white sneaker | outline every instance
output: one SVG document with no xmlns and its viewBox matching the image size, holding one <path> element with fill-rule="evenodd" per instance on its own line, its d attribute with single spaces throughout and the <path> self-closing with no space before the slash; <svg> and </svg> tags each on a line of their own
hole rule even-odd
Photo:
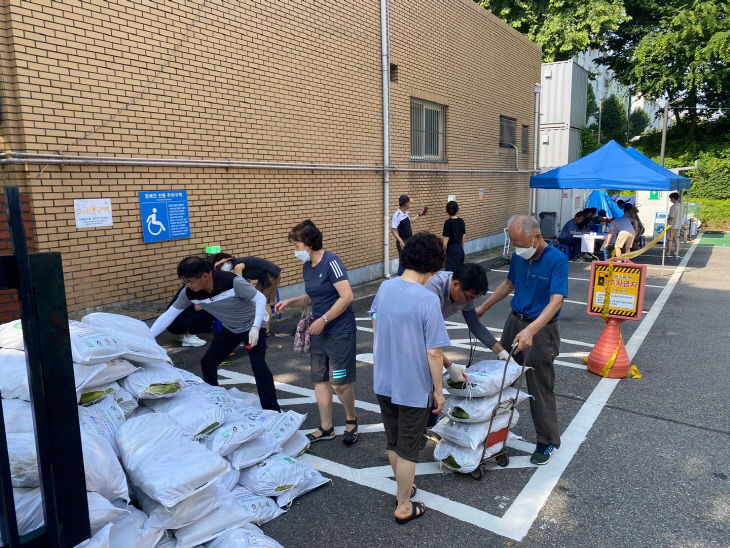
<svg viewBox="0 0 730 548">
<path fill-rule="evenodd" d="M 193 334 L 187 334 L 182 337 L 181 342 L 181 347 L 198 347 L 203 346 L 208 343 L 204 340 Z"/>
</svg>

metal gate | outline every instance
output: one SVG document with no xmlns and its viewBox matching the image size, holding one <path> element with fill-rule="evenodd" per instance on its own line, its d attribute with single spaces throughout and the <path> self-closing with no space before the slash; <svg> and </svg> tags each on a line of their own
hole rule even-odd
<svg viewBox="0 0 730 548">
<path fill-rule="evenodd" d="M 88 510 L 75 389 L 61 257 L 59 253 L 28 253 L 18 187 L 5 187 L 5 201 L 14 254 L 0 256 L 0 289 L 17 289 L 20 304 L 30 392 L 33 412 L 45 523 L 44 527 L 20 537 L 18 532 L 11 479 L 4 419 L 0 405 L 0 508 L 2 512 L 0 546 L 21 547 L 47 546 L 69 548 L 89 538 Z"/>
</svg>

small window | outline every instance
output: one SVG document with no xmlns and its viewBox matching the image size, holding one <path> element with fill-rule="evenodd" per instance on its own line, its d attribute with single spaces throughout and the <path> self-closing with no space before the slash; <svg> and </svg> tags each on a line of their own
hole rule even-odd
<svg viewBox="0 0 730 548">
<path fill-rule="evenodd" d="M 444 161 L 445 119 L 445 106 L 435 103 L 411 97 L 410 112 L 411 144 L 411 160 L 430 161 Z"/>
<path fill-rule="evenodd" d="M 499 146 L 511 148 L 511 147 L 516 145 L 516 119 L 505 116 L 500 116 L 500 125 Z"/>
<path fill-rule="evenodd" d="M 522 153 L 525 154 L 529 153 L 529 125 L 522 125 L 522 132 L 521 143 Z"/>
<path fill-rule="evenodd" d="M 390 81 L 394 83 L 398 83 L 398 65 L 396 64 L 390 64 Z"/>
</svg>

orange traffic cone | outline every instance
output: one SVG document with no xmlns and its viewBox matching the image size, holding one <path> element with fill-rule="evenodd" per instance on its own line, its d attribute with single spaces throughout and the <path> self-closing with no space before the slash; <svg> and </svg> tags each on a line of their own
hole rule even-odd
<svg viewBox="0 0 730 548">
<path fill-rule="evenodd" d="M 620 325 L 624 320 L 613 318 L 608 318 L 607 324 L 588 357 L 587 366 L 589 371 L 600 376 L 612 378 L 625 378 L 627 375 L 631 366 L 620 329 Z"/>
</svg>

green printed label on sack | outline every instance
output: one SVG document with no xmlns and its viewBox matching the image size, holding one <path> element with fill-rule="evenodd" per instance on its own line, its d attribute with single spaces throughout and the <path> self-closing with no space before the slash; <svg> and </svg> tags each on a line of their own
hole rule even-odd
<svg viewBox="0 0 730 548">
<path fill-rule="evenodd" d="M 292 485 L 284 485 L 275 488 L 275 491 L 279 492 L 288 490 L 292 488 L 294 486 Z"/>
</svg>

